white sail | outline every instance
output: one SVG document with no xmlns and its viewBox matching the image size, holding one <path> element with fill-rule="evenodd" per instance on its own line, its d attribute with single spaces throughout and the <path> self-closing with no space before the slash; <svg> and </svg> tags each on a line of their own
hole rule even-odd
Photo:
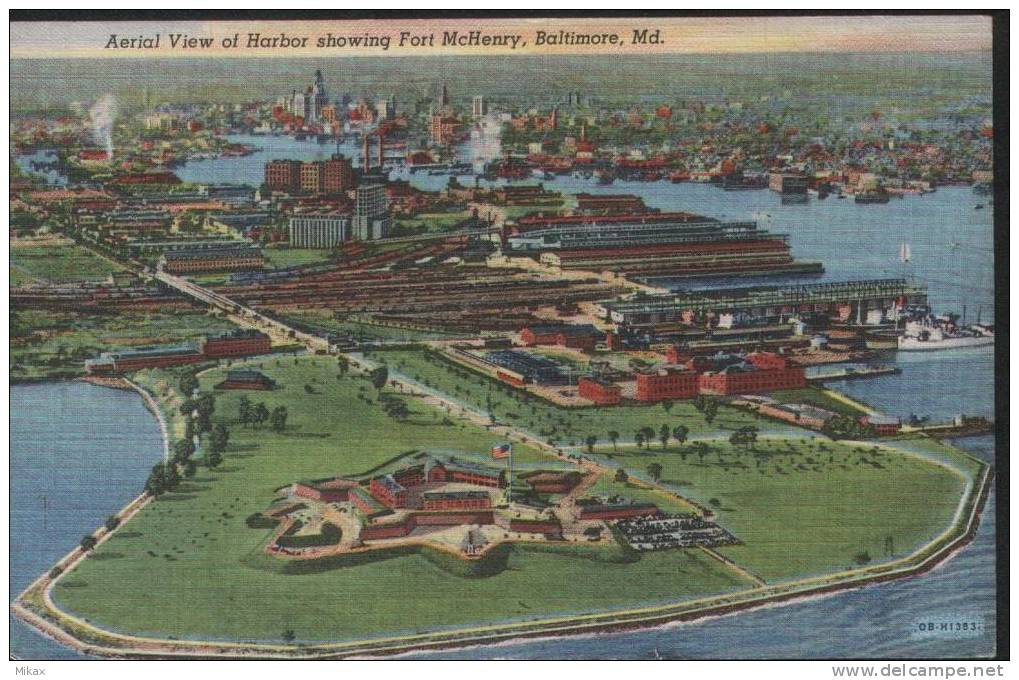
<svg viewBox="0 0 1019 680">
<path fill-rule="evenodd" d="M 910 245 L 903 241 L 900 245 L 900 251 L 899 253 L 900 261 L 904 263 L 908 263 L 911 258 L 911 252 Z"/>
</svg>

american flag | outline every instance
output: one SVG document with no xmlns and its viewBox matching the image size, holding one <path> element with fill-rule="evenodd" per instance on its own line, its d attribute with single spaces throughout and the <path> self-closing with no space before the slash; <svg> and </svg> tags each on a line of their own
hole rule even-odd
<svg viewBox="0 0 1019 680">
<path fill-rule="evenodd" d="M 490 451 L 492 458 L 499 459 L 506 458 L 510 456 L 512 452 L 512 445 L 508 443 L 504 443 L 494 446 Z"/>
</svg>

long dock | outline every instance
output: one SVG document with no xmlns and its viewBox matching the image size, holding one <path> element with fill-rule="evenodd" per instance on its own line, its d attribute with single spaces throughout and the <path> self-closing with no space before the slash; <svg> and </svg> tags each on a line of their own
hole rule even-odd
<svg viewBox="0 0 1019 680">
<path fill-rule="evenodd" d="M 885 375 L 892 375 L 901 373 L 901 369 L 894 366 L 875 366 L 860 368 L 846 367 L 824 372 L 807 377 L 807 381 L 813 383 L 823 383 L 828 381 L 843 380 L 877 377 Z"/>
</svg>

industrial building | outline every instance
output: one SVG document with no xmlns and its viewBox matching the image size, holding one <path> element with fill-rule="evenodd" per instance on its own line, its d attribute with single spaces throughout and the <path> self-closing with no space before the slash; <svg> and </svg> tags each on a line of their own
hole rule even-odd
<svg viewBox="0 0 1019 680">
<path fill-rule="evenodd" d="M 166 252 L 160 257 L 159 266 L 160 270 L 170 274 L 186 274 L 190 273 L 260 269 L 264 267 L 264 256 L 258 247 L 225 247 L 221 248 L 189 249 Z"/>
<path fill-rule="evenodd" d="M 615 323 L 632 328 L 651 329 L 660 324 L 691 324 L 710 316 L 719 319 L 725 318 L 730 326 L 788 321 L 792 317 L 808 314 L 823 314 L 834 320 L 861 323 L 878 323 L 894 314 L 895 309 L 927 306 L 927 286 L 911 283 L 904 279 L 876 279 L 789 286 L 761 286 L 711 290 L 683 291 L 667 295 L 638 297 L 625 301 L 601 302 L 599 312 Z"/>
<path fill-rule="evenodd" d="M 299 248 L 332 248 L 350 239 L 351 233 L 351 216 L 347 214 L 332 212 L 334 213 L 296 214 L 290 217 L 288 222 L 289 242 L 292 247 Z"/>
<path fill-rule="evenodd" d="M 99 357 L 86 360 L 84 364 L 88 374 L 111 374 L 122 373 L 140 369 L 184 365 L 228 357 L 247 356 L 269 352 L 271 348 L 271 341 L 268 336 L 258 331 L 246 329 L 240 329 L 235 331 L 207 337 L 197 343 L 192 342 L 176 345 L 122 350 L 102 353 Z"/>
<path fill-rule="evenodd" d="M 738 394 L 767 392 L 776 390 L 801 388 L 806 386 L 805 369 L 791 364 L 786 358 L 773 353 L 756 352 L 745 356 L 720 354 L 713 357 L 701 357 L 693 358 L 683 365 L 670 365 L 638 373 L 636 379 L 635 399 L 640 402 L 651 403 L 669 399 L 688 399 L 700 394 L 727 396 Z"/>
<path fill-rule="evenodd" d="M 352 223 L 353 235 L 355 239 L 364 241 L 381 239 L 387 237 L 390 229 L 390 219 L 388 215 L 388 201 L 385 185 L 381 184 L 360 185 L 356 190 L 354 219 Z"/>
<path fill-rule="evenodd" d="M 562 384 L 565 380 L 560 364 L 550 359 L 514 350 L 497 350 L 485 354 L 484 361 L 505 370 L 499 377 L 510 382 L 517 384 L 535 383 L 542 384 Z"/>
</svg>

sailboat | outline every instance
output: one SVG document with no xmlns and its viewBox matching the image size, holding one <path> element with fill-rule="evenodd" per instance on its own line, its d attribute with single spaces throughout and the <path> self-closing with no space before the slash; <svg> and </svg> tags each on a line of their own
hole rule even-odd
<svg viewBox="0 0 1019 680">
<path fill-rule="evenodd" d="M 899 256 L 900 261 L 904 264 L 909 262 L 911 258 L 911 249 L 909 244 L 903 241 L 900 245 Z"/>
</svg>

